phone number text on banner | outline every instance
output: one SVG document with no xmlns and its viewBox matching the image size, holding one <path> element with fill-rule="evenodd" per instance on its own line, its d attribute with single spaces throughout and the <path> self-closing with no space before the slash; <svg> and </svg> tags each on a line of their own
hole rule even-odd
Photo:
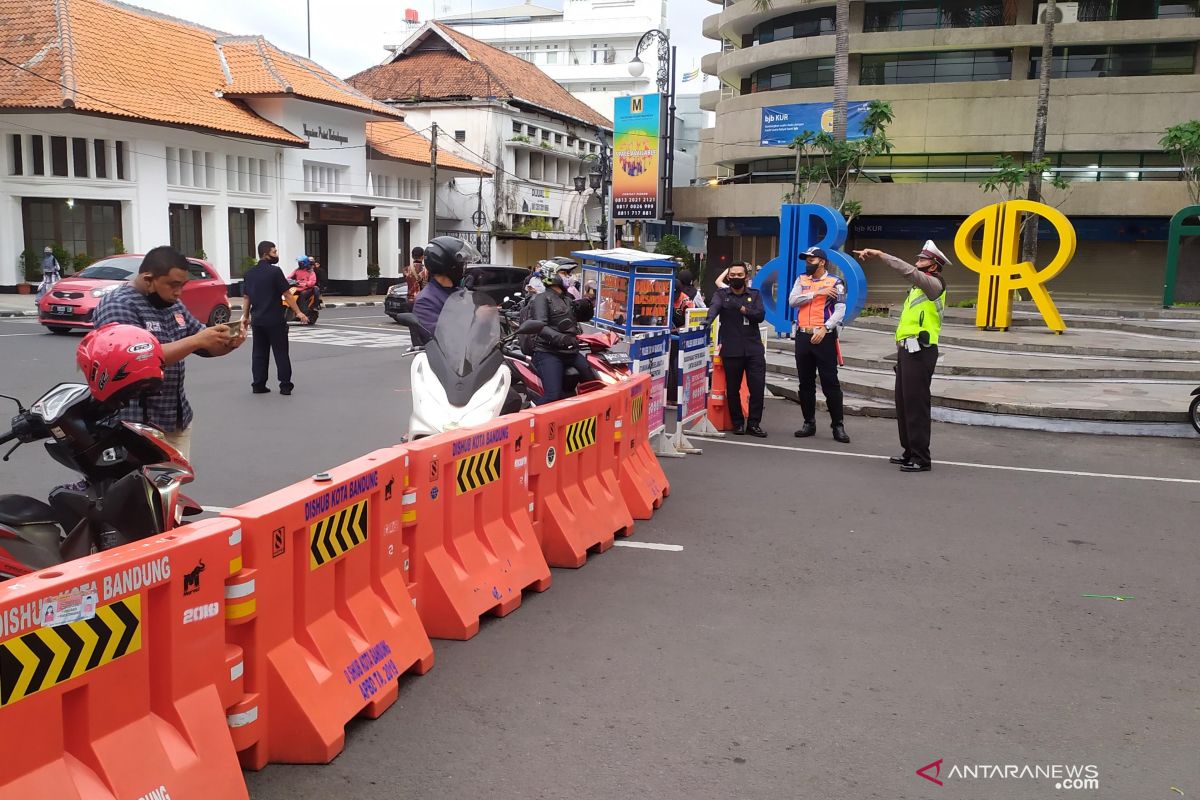
<svg viewBox="0 0 1200 800">
<path fill-rule="evenodd" d="M 678 356 L 679 416 L 680 422 L 689 422 L 705 413 L 707 405 L 707 373 L 709 357 L 706 329 L 683 331 L 679 336 Z"/>
<path fill-rule="evenodd" d="M 663 332 L 639 337 L 633 340 L 630 347 L 630 354 L 634 372 L 650 374 L 651 378 L 648 418 L 651 436 L 660 432 L 665 428 L 665 415 L 666 383 L 670 359 L 670 332 Z"/>
</svg>

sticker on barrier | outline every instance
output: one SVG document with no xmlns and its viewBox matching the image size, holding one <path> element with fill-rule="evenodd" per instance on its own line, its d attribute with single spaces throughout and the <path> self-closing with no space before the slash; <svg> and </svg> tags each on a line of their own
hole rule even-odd
<svg viewBox="0 0 1200 800">
<path fill-rule="evenodd" d="M 612 546 L 615 536 L 626 536 L 632 531 L 633 519 L 622 497 L 618 472 L 624 405 L 623 383 L 577 397 L 541 406 L 528 412 L 534 418 L 535 446 L 545 448 L 545 469 L 538 467 L 531 476 L 530 490 L 534 498 L 538 539 L 547 560 L 553 567 L 578 567 L 586 563 L 588 552 L 603 552 Z"/>
<path fill-rule="evenodd" d="M 448 432 L 415 441 L 405 446 L 414 496 L 402 524 L 403 541 L 410 556 L 409 587 L 426 630 L 435 638 L 467 639 L 476 634 L 483 614 L 503 616 L 519 607 L 524 590 L 544 591 L 550 584 L 550 571 L 537 541 L 528 506 L 528 458 L 520 453 L 531 430 L 529 417 L 517 413 L 478 427 Z"/>
<path fill-rule="evenodd" d="M 668 371 L 670 367 L 670 348 L 671 334 L 667 332 L 639 336 L 630 343 L 630 356 L 634 373 L 647 374 L 651 379 L 651 387 L 645 394 L 647 406 L 645 412 L 649 418 L 649 435 L 654 436 L 665 430 L 666 387 Z"/>
<path fill-rule="evenodd" d="M 166 785 L 176 797 L 247 798 L 247 790 L 227 726 L 225 704 L 229 660 L 240 657 L 236 648 L 227 648 L 220 606 L 223 574 L 206 572 L 205 565 L 223 565 L 239 556 L 236 521 L 207 520 L 175 529 L 171 533 L 56 566 L 0 585 L 0 729 L 7 731 L 0 777 L 0 798 L 137 798 Z"/>
<path fill-rule="evenodd" d="M 633 519 L 650 519 L 655 509 L 661 506 L 670 489 L 669 483 L 650 444 L 650 419 L 642 411 L 646 405 L 646 397 L 653 387 L 650 375 L 640 374 L 619 386 L 622 396 L 625 433 L 620 444 L 619 473 L 620 492 Z"/>
<path fill-rule="evenodd" d="M 401 448 L 383 449 L 328 471 L 328 480 L 306 480 L 223 513 L 242 522 L 244 567 L 225 581 L 227 641 L 241 648 L 244 656 L 238 681 L 242 693 L 227 708 L 228 726 L 244 767 L 258 769 L 269 763 L 327 763 L 343 749 L 345 725 L 356 716 L 377 717 L 397 700 L 399 675 L 411 671 L 422 674 L 433 665 L 433 648 L 413 606 L 405 578 L 406 551 L 399 526 L 407 508 L 406 493 L 393 490 L 407 483 L 406 455 Z M 386 649 L 387 659 L 374 658 Z"/>
</svg>

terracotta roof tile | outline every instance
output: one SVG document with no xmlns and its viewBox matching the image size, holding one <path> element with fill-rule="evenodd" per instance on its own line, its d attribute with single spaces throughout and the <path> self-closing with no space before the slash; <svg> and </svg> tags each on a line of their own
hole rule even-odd
<svg viewBox="0 0 1200 800">
<path fill-rule="evenodd" d="M 394 116 L 398 113 L 361 95 L 312 63 L 291 57 L 262 40 L 265 56 L 242 57 L 240 40 L 201 26 L 106 0 L 0 0 L 0 56 L 20 66 L 0 62 L 0 108 L 73 108 L 80 111 L 211 130 L 228 134 L 301 145 L 307 141 L 254 113 L 243 101 L 219 94 L 235 85 L 247 95 L 282 92 L 268 64 L 293 85 L 294 95 Z M 222 40 L 234 42 L 232 63 L 227 53 Z"/>
<path fill-rule="evenodd" d="M 414 48 L 408 52 L 400 53 L 390 62 L 364 71 L 347 79 L 348 83 L 378 100 L 413 97 L 433 99 L 497 97 L 525 102 L 589 124 L 611 129 L 613 123 L 576 98 L 534 65 L 446 26 L 430 23 L 428 35 L 438 35 L 467 53 L 467 59 L 457 50 L 433 50 Z"/>
<path fill-rule="evenodd" d="M 430 164 L 430 140 L 404 122 L 394 121 L 373 121 L 367 123 L 367 142 L 372 149 L 385 156 L 413 164 L 426 165 Z M 439 167 L 485 175 L 492 174 L 491 170 L 459 157 L 443 149 L 439 149 L 438 158 Z"/>
</svg>

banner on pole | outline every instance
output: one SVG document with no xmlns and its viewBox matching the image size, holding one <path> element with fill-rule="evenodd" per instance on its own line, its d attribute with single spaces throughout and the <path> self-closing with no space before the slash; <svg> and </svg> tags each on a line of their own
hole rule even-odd
<svg viewBox="0 0 1200 800">
<path fill-rule="evenodd" d="M 662 156 L 662 140 L 666 128 L 665 119 L 666 105 L 658 93 L 614 98 L 613 217 L 618 220 L 651 220 L 660 218 L 660 160 Z"/>
<path fill-rule="evenodd" d="M 651 375 L 651 385 L 647 411 L 651 436 L 663 431 L 665 427 L 666 383 L 670 359 L 670 346 L 671 336 L 668 331 L 636 337 L 630 344 L 630 356 L 632 363 L 632 368 L 635 373 L 645 373 Z"/>
<path fill-rule="evenodd" d="M 680 423 L 685 424 L 706 413 L 707 405 L 707 376 L 709 361 L 709 354 L 706 330 L 701 329 L 680 332 L 679 337 L 678 353 L 679 419 Z"/>
</svg>

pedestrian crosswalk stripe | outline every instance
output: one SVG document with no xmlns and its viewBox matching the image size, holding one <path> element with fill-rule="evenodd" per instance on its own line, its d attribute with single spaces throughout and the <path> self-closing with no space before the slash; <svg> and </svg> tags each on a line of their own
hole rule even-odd
<svg viewBox="0 0 1200 800">
<path fill-rule="evenodd" d="M 491 449 L 472 454 L 456 461 L 456 495 L 462 495 L 480 488 L 499 479 L 501 474 L 501 447 L 496 447 Z"/>
<path fill-rule="evenodd" d="M 568 424 L 566 438 L 566 446 L 568 455 L 595 444 L 596 439 L 597 417 L 593 416 L 589 418 Z"/>
<path fill-rule="evenodd" d="M 368 537 L 368 500 L 364 500 L 319 520 L 310 527 L 310 571 L 315 570 L 343 555 L 350 550 L 364 543 Z"/>
<path fill-rule="evenodd" d="M 393 331 L 381 330 L 377 332 L 322 327 L 318 326 L 291 327 L 289 339 L 294 343 L 313 344 L 348 347 L 359 347 L 372 349 L 401 347 L 408 348 L 411 344 L 411 338 L 407 331 Z"/>
<path fill-rule="evenodd" d="M 83 675 L 139 650 L 141 646 L 141 595 L 139 594 L 97 608 L 95 617 L 53 627 L 38 628 L 0 644 L 0 708 Z"/>
</svg>

